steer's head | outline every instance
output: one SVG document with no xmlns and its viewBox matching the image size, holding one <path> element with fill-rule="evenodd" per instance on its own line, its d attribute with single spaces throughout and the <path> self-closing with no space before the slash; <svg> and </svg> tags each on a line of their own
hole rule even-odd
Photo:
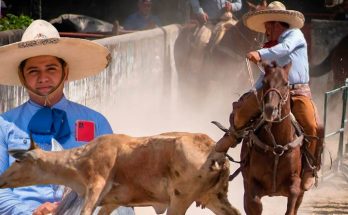
<svg viewBox="0 0 348 215">
<path fill-rule="evenodd" d="M 31 185 L 38 180 L 36 179 L 41 177 L 37 173 L 39 167 L 37 163 L 39 152 L 43 151 L 37 147 L 35 143 L 31 139 L 31 147 L 27 150 L 12 150 L 8 152 L 15 158 L 15 162 L 3 173 L 1 174 L 0 179 L 0 188 L 11 188 Z"/>
</svg>

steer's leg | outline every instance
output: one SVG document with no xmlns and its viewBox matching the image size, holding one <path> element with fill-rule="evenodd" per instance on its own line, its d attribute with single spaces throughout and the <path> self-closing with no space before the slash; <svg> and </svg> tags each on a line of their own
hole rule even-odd
<svg viewBox="0 0 348 215">
<path fill-rule="evenodd" d="M 91 180 L 87 187 L 84 206 L 81 212 L 81 215 L 91 215 L 100 199 L 100 196 L 105 186 L 105 180 L 103 177 L 99 177 L 97 176 L 92 178 L 95 180 Z"/>
<path fill-rule="evenodd" d="M 107 205 L 102 205 L 101 209 L 99 210 L 98 215 L 110 215 L 113 211 L 119 207 L 119 205 L 115 204 L 105 204 Z"/>
<path fill-rule="evenodd" d="M 217 194 L 212 194 L 211 199 L 210 197 L 208 204 L 205 206 L 208 208 L 216 214 L 219 215 L 240 215 L 240 214 L 239 210 L 233 207 L 230 203 L 227 198 L 227 194 L 225 193 L 215 193 Z"/>
<path fill-rule="evenodd" d="M 169 207 L 166 214 L 169 215 L 185 215 L 186 212 L 188 208 L 192 203 L 194 201 L 189 201 L 185 199 L 181 199 L 180 197 L 172 197 Z"/>
</svg>

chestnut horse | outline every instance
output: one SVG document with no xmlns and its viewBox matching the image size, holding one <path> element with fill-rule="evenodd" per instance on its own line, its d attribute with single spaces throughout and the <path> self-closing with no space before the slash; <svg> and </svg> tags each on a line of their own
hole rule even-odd
<svg viewBox="0 0 348 215">
<path fill-rule="evenodd" d="M 244 208 L 247 215 L 258 215 L 262 213 L 262 205 L 261 198 L 264 196 L 284 196 L 288 198 L 286 215 L 292 215 L 296 214 L 304 195 L 304 191 L 301 186 L 301 172 L 302 168 L 301 157 L 301 147 L 303 139 L 303 134 L 297 125 L 291 112 L 290 99 L 290 91 L 288 85 L 288 74 L 291 66 L 290 64 L 283 67 L 278 67 L 275 64 L 271 65 L 264 65 L 265 69 L 265 76 L 263 82 L 263 88 L 258 94 L 260 109 L 262 113 L 259 119 L 254 122 L 249 132 L 242 145 L 241 158 L 245 162 L 241 168 L 245 190 L 244 195 Z"/>
</svg>

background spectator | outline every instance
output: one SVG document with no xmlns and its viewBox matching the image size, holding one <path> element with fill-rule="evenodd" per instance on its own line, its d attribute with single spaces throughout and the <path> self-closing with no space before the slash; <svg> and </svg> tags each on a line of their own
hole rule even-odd
<svg viewBox="0 0 348 215">
<path fill-rule="evenodd" d="M 138 3 L 138 8 L 137 12 L 134 13 L 127 17 L 123 25 L 124 29 L 127 30 L 141 30 L 154 28 L 160 26 L 160 21 L 158 17 L 151 14 L 152 6 L 152 1 L 150 0 L 139 0 Z"/>
</svg>

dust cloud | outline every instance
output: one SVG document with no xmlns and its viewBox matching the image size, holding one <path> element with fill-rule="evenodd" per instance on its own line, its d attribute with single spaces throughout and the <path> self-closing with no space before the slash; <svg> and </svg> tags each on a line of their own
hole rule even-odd
<svg viewBox="0 0 348 215">
<path fill-rule="evenodd" d="M 210 122 L 214 120 L 223 123 L 227 128 L 229 125 L 228 119 L 232 108 L 232 102 L 237 100 L 240 96 L 251 88 L 251 85 L 245 63 L 242 61 L 238 63 L 230 64 L 230 68 L 224 71 L 214 71 L 219 78 L 215 79 L 203 80 L 194 76 L 190 76 L 179 79 L 178 74 L 172 74 L 172 79 L 170 83 L 164 83 L 162 75 L 152 71 L 153 76 L 149 76 L 145 74 L 139 75 L 134 74 L 121 81 L 119 88 L 109 102 L 103 112 L 112 124 L 115 133 L 123 133 L 134 136 L 148 136 L 170 131 L 182 131 L 202 133 L 208 134 L 212 138 L 217 141 L 224 133 Z M 243 213 L 243 186 L 241 174 L 229 184 L 229 201 Z M 279 209 L 279 211 L 285 211 L 286 201 L 282 198 L 275 198 L 269 199 L 265 198 L 264 204 L 265 214 L 274 214 L 274 205 L 284 206 Z M 214 214 L 208 209 L 201 209 L 192 205 L 186 214 L 203 215 L 207 215 Z M 136 213 L 142 215 L 151 215 L 156 213 L 151 207 L 145 208 L 136 208 Z M 229 154 L 239 161 L 240 147 L 229 150 Z M 231 163 L 231 173 L 238 168 L 238 164 Z M 257 70 L 255 70 L 254 79 L 257 79 Z"/>
</svg>

